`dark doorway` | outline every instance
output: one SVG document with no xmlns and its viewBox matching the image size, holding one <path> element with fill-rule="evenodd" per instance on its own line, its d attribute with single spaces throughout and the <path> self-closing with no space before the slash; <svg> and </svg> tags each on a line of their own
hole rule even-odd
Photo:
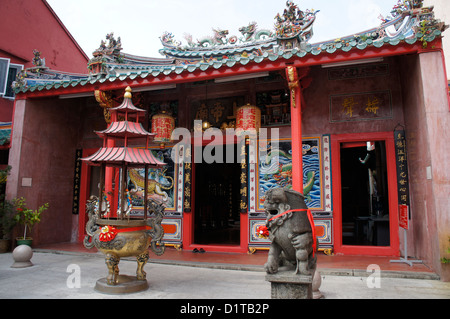
<svg viewBox="0 0 450 319">
<path fill-rule="evenodd" d="M 345 143 L 341 144 L 341 176 L 342 198 L 342 244 L 347 245 L 374 246 L 390 246 L 388 191 L 386 156 L 386 149 L 384 140 L 376 142 L 354 143 Z"/>
<path fill-rule="evenodd" d="M 239 210 L 240 194 L 240 164 L 235 161 L 232 163 L 226 163 L 226 151 L 227 147 L 223 147 L 224 158 L 223 163 L 219 163 L 215 162 L 210 164 L 204 163 L 199 163 L 195 164 L 195 192 L 194 243 L 198 244 L 211 245 L 215 244 L 222 245 L 240 245 L 240 214 Z M 236 145 L 234 148 L 234 154 L 238 154 Z"/>
</svg>

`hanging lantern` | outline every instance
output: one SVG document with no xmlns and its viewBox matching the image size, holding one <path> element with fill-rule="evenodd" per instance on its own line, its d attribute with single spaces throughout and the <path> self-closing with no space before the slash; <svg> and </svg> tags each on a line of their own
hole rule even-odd
<svg viewBox="0 0 450 319">
<path fill-rule="evenodd" d="M 249 104 L 241 107 L 237 109 L 236 114 L 236 135 L 240 136 L 247 135 L 256 137 L 258 133 L 261 126 L 261 110 L 257 106 L 253 106 Z"/>
<path fill-rule="evenodd" d="M 157 134 L 153 140 L 154 143 L 160 144 L 160 148 L 163 149 L 165 148 L 165 144 L 171 142 L 171 136 L 173 131 L 175 127 L 175 119 L 164 111 L 162 113 L 152 116 L 152 133 Z"/>
</svg>

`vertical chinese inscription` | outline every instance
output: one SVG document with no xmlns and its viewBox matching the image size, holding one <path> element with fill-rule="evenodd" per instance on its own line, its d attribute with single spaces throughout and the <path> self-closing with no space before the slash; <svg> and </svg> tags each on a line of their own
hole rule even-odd
<svg viewBox="0 0 450 319">
<path fill-rule="evenodd" d="M 395 145 L 396 163 L 397 171 L 398 195 L 398 199 L 399 205 L 405 205 L 409 206 L 409 184 L 408 175 L 407 158 L 406 143 L 405 130 L 398 130 L 394 131 Z"/>
<path fill-rule="evenodd" d="M 324 195 L 325 207 L 325 211 L 330 212 L 332 211 L 331 182 L 331 157 L 330 140 L 330 136 L 326 135 L 323 138 L 323 160 L 324 182 Z"/>
<path fill-rule="evenodd" d="M 79 212 L 79 197 L 80 193 L 81 173 L 81 167 L 82 163 L 81 162 L 82 152 L 81 148 L 76 150 L 75 165 L 74 177 L 73 198 L 73 202 L 72 213 L 74 214 L 78 214 Z"/>
<path fill-rule="evenodd" d="M 240 194 L 241 198 L 240 203 L 240 209 L 241 213 L 247 213 L 248 209 L 248 182 L 247 178 L 248 174 L 247 161 L 247 146 L 243 143 L 241 143 L 240 148 L 241 167 L 240 186 Z"/>
<path fill-rule="evenodd" d="M 192 181 L 191 178 L 191 174 L 192 170 L 191 163 L 185 163 L 184 166 L 185 177 L 184 184 L 184 212 L 191 212 L 191 185 Z"/>
</svg>

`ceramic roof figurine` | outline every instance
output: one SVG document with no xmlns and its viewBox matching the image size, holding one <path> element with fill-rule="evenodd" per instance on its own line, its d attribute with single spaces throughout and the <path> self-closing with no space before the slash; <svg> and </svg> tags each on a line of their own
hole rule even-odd
<svg viewBox="0 0 450 319">
<path fill-rule="evenodd" d="M 211 69 L 229 68 L 241 64 L 269 62 L 329 54 L 339 51 L 364 51 L 372 47 L 379 48 L 385 46 L 414 45 L 419 41 L 425 49 L 428 43 L 441 36 L 448 26 L 434 17 L 433 7 L 423 7 L 423 0 L 399 0 L 388 17 L 382 17 L 382 22 L 379 26 L 360 33 L 319 43 L 310 43 L 314 21 L 319 18 L 318 11 L 310 10 L 302 11 L 292 1 L 288 0 L 284 12 L 275 16 L 275 30 L 259 29 L 254 21 L 240 28 L 241 37 L 230 35 L 228 30 L 213 29 L 213 36 L 205 37 L 194 42 L 191 35 L 186 35 L 187 44 L 183 45 L 172 33 L 166 32 L 160 37 L 163 48 L 159 51 L 165 58 L 140 57 L 122 52 L 121 39 L 115 39 L 112 33 L 106 36 L 108 43 L 102 41 L 99 48 L 93 53 L 94 57 L 88 63 L 90 75 L 74 75 L 47 69 L 37 74 L 25 69 L 19 76 L 14 85 L 16 93 L 38 90 L 48 90 L 71 86 L 83 86 L 97 83 L 131 80 L 138 78 L 161 77 Z"/>
</svg>

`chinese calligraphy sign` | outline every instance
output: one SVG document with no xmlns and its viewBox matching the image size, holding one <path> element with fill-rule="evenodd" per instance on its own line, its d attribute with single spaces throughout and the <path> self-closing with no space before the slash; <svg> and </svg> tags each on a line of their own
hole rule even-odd
<svg viewBox="0 0 450 319">
<path fill-rule="evenodd" d="M 398 193 L 398 197 L 399 205 L 409 205 L 409 189 L 408 172 L 407 161 L 406 142 L 405 131 L 401 130 L 401 131 L 394 131 L 395 143 L 395 149 L 396 159 L 397 173 Z"/>
<path fill-rule="evenodd" d="M 408 223 L 409 213 L 408 209 L 409 205 L 409 184 L 408 175 L 407 158 L 405 130 L 398 130 L 394 132 L 395 150 L 396 158 L 398 193 L 399 215 L 400 227 L 408 230 Z"/>
<path fill-rule="evenodd" d="M 73 198 L 72 213 L 74 214 L 78 214 L 79 212 L 79 198 L 80 194 L 81 176 L 81 170 L 82 162 L 81 164 L 82 150 L 77 148 L 76 152 L 75 165 L 74 177 L 73 194 Z"/>
<path fill-rule="evenodd" d="M 192 111 L 192 121 L 197 120 L 207 121 L 214 127 L 220 127 L 224 123 L 229 124 L 230 121 L 234 120 L 236 115 L 235 112 L 238 107 L 244 104 L 245 98 L 242 96 L 238 96 L 236 97 L 232 97 L 212 99 L 202 100 L 194 100 L 190 102 L 190 106 Z"/>
<path fill-rule="evenodd" d="M 330 122 L 341 122 L 366 120 L 385 119 L 392 118 L 392 110 L 391 93 L 388 89 L 387 91 L 382 91 L 362 93 L 342 95 L 332 95 L 330 98 Z"/>
</svg>

